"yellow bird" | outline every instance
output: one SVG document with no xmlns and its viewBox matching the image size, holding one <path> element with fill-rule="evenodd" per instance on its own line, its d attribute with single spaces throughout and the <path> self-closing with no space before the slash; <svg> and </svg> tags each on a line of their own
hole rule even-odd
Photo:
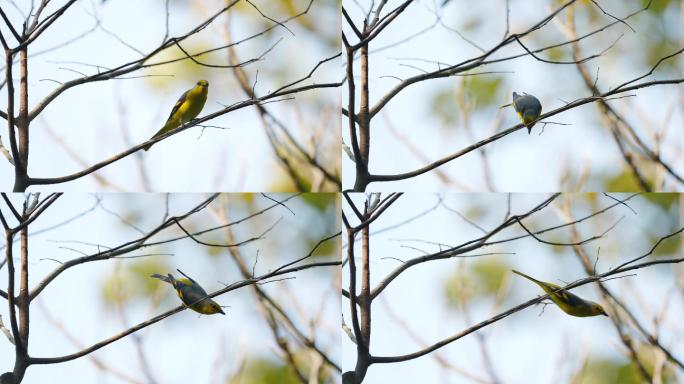
<svg viewBox="0 0 684 384">
<path fill-rule="evenodd" d="M 196 118 L 203 108 L 207 98 L 209 83 L 205 80 L 201 80 L 197 82 L 196 86 L 184 93 L 175 104 L 165 124 L 152 138 L 153 139 L 163 135 L 170 131 L 179 127 Z M 153 143 L 144 147 L 145 151 L 149 150 Z"/>
<path fill-rule="evenodd" d="M 542 288 L 549 296 L 554 303 L 563 311 L 570 315 L 580 317 L 585 317 L 601 315 L 608 316 L 600 304 L 591 301 L 585 300 L 569 292 L 554 284 L 549 283 L 537 280 L 516 270 L 511 271 L 533 282 Z"/>
<path fill-rule="evenodd" d="M 206 292 L 198 283 L 178 269 L 176 270 L 186 278 L 176 279 L 170 273 L 165 276 L 155 274 L 151 275 L 152 278 L 156 278 L 168 283 L 173 286 L 182 302 L 189 308 L 199 313 L 206 315 L 220 313 L 225 315 L 220 305 L 207 296 Z"/>
</svg>

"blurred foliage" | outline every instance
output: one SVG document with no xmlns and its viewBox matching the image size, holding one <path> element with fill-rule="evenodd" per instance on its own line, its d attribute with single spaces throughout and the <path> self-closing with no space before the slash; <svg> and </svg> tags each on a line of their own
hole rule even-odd
<svg viewBox="0 0 684 384">
<path fill-rule="evenodd" d="M 145 70 L 145 75 L 150 76 L 147 83 L 154 89 L 161 92 L 177 92 L 179 98 L 184 91 L 191 88 L 199 79 L 207 79 L 210 84 L 210 93 L 211 91 L 211 75 L 210 68 L 197 64 L 191 60 L 181 60 L 164 65 L 155 66 Z M 175 45 L 161 51 L 146 61 L 148 63 L 156 63 L 185 58 L 186 54 Z M 225 64 L 224 51 L 214 51 L 194 58 L 201 63 L 216 64 Z M 189 43 L 186 41 L 180 44 L 186 52 L 191 55 L 211 49 L 212 47 L 204 43 Z M 170 105 L 169 110 L 174 105 Z"/>
<path fill-rule="evenodd" d="M 445 87 L 433 93 L 430 102 L 430 116 L 436 116 L 444 125 L 454 125 L 462 113 L 470 111 L 462 111 L 463 107 L 467 108 L 488 106 L 497 100 L 503 79 L 499 76 L 486 74 L 480 75 L 465 76 L 461 78 L 461 82 L 455 91 L 450 87 Z"/>
<path fill-rule="evenodd" d="M 338 47 L 339 43 L 338 28 L 330 28 L 329 24 L 325 23 L 325 18 L 321 18 L 321 12 L 330 13 L 331 17 L 339 13 L 340 0 L 317 0 L 312 2 L 311 0 L 285 0 L 273 1 L 253 0 L 252 3 L 259 8 L 260 11 L 270 18 L 283 22 L 287 19 L 298 15 L 306 10 L 307 6 L 311 5 L 309 12 L 294 19 L 285 24 L 291 30 L 296 26 L 316 35 L 318 40 L 329 47 Z M 271 27 L 274 23 L 261 15 L 252 5 L 245 1 L 241 1 L 233 8 L 240 13 L 242 17 L 249 15 L 254 18 L 254 22 L 259 23 L 259 28 L 263 29 Z M 268 33 L 273 34 L 278 31 L 282 31 L 284 27 L 276 27 Z"/>
<path fill-rule="evenodd" d="M 649 41 L 646 45 L 645 54 L 646 52 L 645 64 L 649 66 L 654 66 L 664 57 L 671 55 L 681 48 L 675 42 L 664 39 L 660 40 L 654 41 Z M 674 70 L 678 68 L 681 62 L 676 59 L 682 56 L 676 56 L 666 60 L 659 64 L 657 71 L 662 71 L 663 69 Z"/>
<path fill-rule="evenodd" d="M 102 295 L 106 308 L 113 309 L 118 305 L 123 304 L 130 300 L 152 297 L 155 291 L 159 288 L 159 284 L 166 284 L 150 277 L 154 273 L 158 273 L 163 274 L 171 268 L 159 258 L 146 258 L 123 264 L 120 268 L 113 269 L 109 277 L 107 277 L 102 286 Z"/>
<path fill-rule="evenodd" d="M 597 359 L 591 359 L 580 371 L 576 373 L 572 382 L 587 384 L 640 384 L 645 382 L 638 370 L 637 366 L 630 362 L 620 361 L 602 358 Z M 654 371 L 654 363 L 659 359 L 656 355 L 655 350 L 651 347 L 643 344 L 638 346 L 637 356 L 646 369 L 648 373 L 652 375 Z M 672 369 L 668 364 L 661 367 L 661 379 L 660 383 L 677 383 L 676 377 Z"/>
<path fill-rule="evenodd" d="M 545 51 L 549 60 L 556 61 L 570 60 L 569 55 L 567 55 L 565 51 L 559 47 L 555 47 Z"/>
<path fill-rule="evenodd" d="M 218 257 L 224 254 L 225 252 L 225 248 L 221 247 L 206 247 L 206 253 L 211 257 Z M 216 235 L 215 234 L 214 239 L 210 238 L 206 238 L 202 240 L 208 243 L 213 243 L 220 244 L 222 240 L 222 238 Z"/>
<path fill-rule="evenodd" d="M 672 21 L 667 18 L 680 13 L 676 8 L 681 6 L 678 1 L 666 0 L 656 0 L 651 2 L 650 7 L 646 14 L 650 16 L 641 19 L 644 23 L 643 30 L 648 32 L 639 35 L 643 48 L 643 63 L 649 67 L 654 65 L 662 58 L 675 52 L 679 47 L 679 43 L 675 39 L 679 38 L 676 28 L 673 29 Z M 679 66 L 677 59 L 670 59 L 661 63 L 658 68 L 658 71 L 669 70 L 678 70 Z M 641 0 L 644 5 L 649 1 Z M 674 36 L 670 35 L 674 32 Z"/>
<path fill-rule="evenodd" d="M 675 193 L 649 193 L 643 195 L 644 200 L 652 204 L 659 211 L 655 216 L 658 221 L 647 227 L 649 231 L 648 237 L 651 244 L 655 244 L 661 237 L 668 233 L 672 232 L 681 227 L 682 223 L 679 207 L 681 195 Z M 675 236 L 662 241 L 654 251 L 653 256 L 658 257 L 671 256 L 679 252 L 682 246 L 681 236 Z"/>
<path fill-rule="evenodd" d="M 225 382 L 229 384 L 299 384 L 300 382 L 296 375 L 289 365 L 284 365 L 278 362 L 261 358 L 257 358 L 247 362 L 240 373 L 239 377 L 230 378 Z M 305 353 L 295 353 L 295 360 L 298 364 L 301 370 L 308 374 L 306 366 L 310 365 L 304 360 Z M 318 383 L 328 383 L 332 382 L 329 373 L 323 372 L 323 379 Z"/>
<path fill-rule="evenodd" d="M 680 195 L 676 193 L 648 193 L 648 194 L 641 195 L 648 201 L 652 203 L 660 208 L 665 212 L 670 211 L 671 207 L 676 204 L 677 206 L 679 205 Z"/>
<path fill-rule="evenodd" d="M 450 306 L 459 307 L 461 302 L 473 299 L 482 298 L 497 294 L 505 281 L 506 275 L 511 269 L 509 265 L 505 262 L 503 258 L 494 256 L 486 256 L 473 263 L 469 263 L 466 267 L 465 271 L 455 271 L 445 282 L 443 286 L 443 291 Z"/>
<path fill-rule="evenodd" d="M 480 75 L 466 76 L 462 78 L 460 90 L 464 92 L 466 96 L 474 102 L 478 106 L 488 106 L 498 99 L 498 95 L 503 80 L 501 76 L 486 74 L 484 75 Z"/>
<path fill-rule="evenodd" d="M 305 191 L 312 191 L 314 178 L 320 177 L 315 173 L 319 172 L 305 160 L 297 156 L 293 156 L 279 148 L 280 155 L 285 158 L 295 174 L 291 175 L 279 162 L 274 167 L 273 172 L 274 176 L 267 188 L 268 191 L 297 191 L 298 189 L 293 177 L 296 179 Z M 326 180 L 319 189 L 323 192 L 328 192 L 337 191 L 338 187 L 333 183 Z M 333 174 L 339 177 L 340 166 L 334 166 L 318 159 L 320 164 L 327 169 L 332 171 Z"/>
<path fill-rule="evenodd" d="M 658 257 L 673 256 L 681 250 L 682 245 L 682 241 L 681 236 L 676 236 L 663 240 L 654 251 L 653 256 Z M 663 235 L 655 235 L 649 234 L 650 242 L 655 245 L 655 244 Z"/>
<path fill-rule="evenodd" d="M 227 381 L 231 384 L 286 384 L 296 384 L 300 382 L 289 366 L 272 361 L 263 359 L 257 359 L 249 362 L 240 377 L 234 380 Z"/>
<path fill-rule="evenodd" d="M 340 231 L 340 221 L 338 211 L 340 196 L 336 193 L 306 193 L 302 195 L 302 200 L 315 211 L 312 213 L 320 217 L 323 221 L 323 225 L 319 225 L 317 230 L 313 229 L 305 232 L 308 239 L 308 248 L 311 249 L 320 241 L 323 236 L 328 236 Z M 327 241 L 319 245 L 313 255 L 315 257 L 323 256 L 338 259 L 340 250 L 340 238 Z"/>
<path fill-rule="evenodd" d="M 333 240 L 327 241 L 321 244 L 316 250 L 313 254 L 314 257 L 326 257 L 334 259 L 339 259 L 339 239 L 337 240 Z M 311 249 L 320 239 L 314 241 L 313 238 L 309 243 Z"/>
<path fill-rule="evenodd" d="M 681 46 L 677 40 L 679 38 L 676 21 L 677 16 L 680 12 L 681 2 L 674 0 L 652 0 L 650 6 L 647 11 L 636 17 L 628 20 L 629 25 L 636 30 L 638 34 L 636 38 L 638 42 L 633 46 L 615 47 L 621 50 L 623 56 L 628 55 L 632 52 L 636 52 L 643 65 L 650 67 L 662 58 L 675 52 Z M 614 21 L 611 16 L 605 14 L 596 4 L 601 5 L 605 11 L 614 16 L 622 17 L 639 9 L 649 3 L 649 0 L 631 1 L 595 2 L 591 0 L 580 0 L 575 3 L 578 17 L 582 16 L 586 17 L 586 21 L 594 28 Z M 676 72 L 679 68 L 679 60 L 671 59 L 660 64 L 658 71 L 668 70 Z M 549 51 L 549 60 L 560 60 L 562 56 Z M 567 1 L 561 0 L 554 0 L 554 7 L 559 7 Z M 625 31 L 632 32 L 625 25 Z"/>
<path fill-rule="evenodd" d="M 582 5 L 581 10 L 586 11 L 589 21 L 593 24 L 597 23 L 602 21 L 601 16 L 602 18 L 603 13 L 599 10 L 597 6 L 593 4 L 591 0 L 582 0 L 578 3 Z"/>
<path fill-rule="evenodd" d="M 616 175 L 610 176 L 605 176 L 601 178 L 603 181 L 603 190 L 610 191 L 614 191 L 627 192 L 632 191 L 636 192 L 641 190 L 637 181 L 633 175 L 632 172 L 625 168 L 622 172 Z M 647 182 L 651 188 L 651 182 L 647 180 Z M 643 167 L 639 168 L 643 171 Z"/>
<path fill-rule="evenodd" d="M 282 243 L 286 248 L 287 242 L 294 241 L 301 243 L 307 252 L 311 249 L 323 238 L 340 231 L 340 223 L 337 210 L 339 196 L 335 193 L 304 193 L 284 204 L 290 208 L 290 202 L 299 201 L 305 203 L 305 209 L 294 210 L 294 214 L 301 219 L 300 225 L 301 229 L 297 234 L 297 238 L 282 238 Z M 253 214 L 274 203 L 266 200 L 261 194 L 255 193 L 253 194 L 227 194 L 231 200 L 234 196 L 247 204 L 246 211 Z M 334 239 L 321 243 L 313 254 L 314 257 L 322 256 L 335 258 L 339 256 L 339 240 Z M 278 201 L 287 198 L 291 194 L 283 193 L 267 194 L 270 198 Z M 231 203 L 234 207 L 240 202 L 232 201 Z M 279 254 L 269 253 L 274 257 L 279 257 Z M 260 227 L 258 231 L 265 229 Z M 216 240 L 221 243 L 224 240 Z M 217 252 L 221 253 L 220 247 Z"/>
<path fill-rule="evenodd" d="M 430 116 L 436 116 L 444 125 L 453 125 L 458 121 L 459 114 L 454 102 L 454 95 L 451 88 L 443 88 L 435 92 L 431 96 L 432 100 L 430 102 Z"/>
<path fill-rule="evenodd" d="M 471 17 L 463 23 L 462 30 L 465 32 L 473 32 L 478 29 L 483 25 L 483 19 L 479 17 Z"/>
<path fill-rule="evenodd" d="M 586 192 L 581 195 L 579 195 L 589 203 L 593 210 L 596 210 L 597 206 L 596 204 L 599 202 L 599 197 L 598 199 L 599 194 L 595 192 Z"/>
<path fill-rule="evenodd" d="M 230 198 L 234 200 L 240 200 L 249 205 L 253 206 L 253 205 L 256 200 L 256 196 L 258 196 L 257 194 L 253 193 L 232 193 L 228 194 L 224 193 L 224 195 L 226 195 Z"/>
<path fill-rule="evenodd" d="M 674 4 L 674 6 L 677 6 L 678 0 L 656 0 L 652 1 L 649 10 L 657 14 L 663 14 L 667 8 Z M 649 0 L 641 0 L 642 5 L 644 6 L 649 3 Z"/>
<path fill-rule="evenodd" d="M 489 211 L 490 207 L 486 207 L 482 205 L 477 204 L 471 204 L 466 210 L 464 214 L 465 217 L 472 221 L 477 222 L 485 218 L 485 217 Z"/>
<path fill-rule="evenodd" d="M 476 279 L 477 284 L 483 293 L 487 295 L 496 294 L 501 289 L 501 285 L 504 279 L 504 275 L 510 271 L 510 266 L 499 258 L 493 257 L 488 257 L 473 264 L 471 273 Z"/>
<path fill-rule="evenodd" d="M 241 1 L 231 8 L 230 17 L 239 17 L 242 23 L 255 24 L 254 32 L 272 28 L 262 36 L 280 38 L 283 34 L 296 39 L 305 38 L 323 45 L 328 48 L 339 48 L 338 28 L 331 28 L 327 20 L 336 20 L 339 6 L 339 0 L 282 0 L 276 1 L 252 0 L 253 5 L 245 1 Z M 193 83 L 200 78 L 211 79 L 212 69 L 196 64 L 190 60 L 183 60 L 176 63 L 152 68 L 146 74 L 157 75 L 149 79 L 153 88 L 168 90 L 169 83 L 189 82 Z M 210 43 L 216 34 L 208 35 L 204 31 L 181 44 L 184 50 L 191 54 L 215 48 L 222 43 Z M 193 16 L 197 23 L 206 19 L 207 5 L 204 1 L 189 2 L 185 0 L 178 0 L 171 6 L 170 13 L 187 13 L 189 7 L 197 13 Z M 151 63 L 180 58 L 187 56 L 174 44 L 147 61 Z M 225 49 L 220 49 L 195 58 L 201 63 L 225 64 Z M 301 70 L 294 61 L 291 65 L 279 65 L 274 67 L 280 74 L 271 73 L 269 77 L 275 79 L 279 76 L 286 77 L 292 76 L 293 70 Z M 309 12 L 283 24 L 287 29 L 274 23 L 270 18 L 279 22 L 283 22 L 305 11 L 310 4 Z M 261 43 L 265 47 L 270 46 L 272 42 Z M 176 76 L 171 77 L 163 76 L 171 74 Z M 266 17 L 262 16 L 260 10 Z"/>
<path fill-rule="evenodd" d="M 325 212 L 330 209 L 331 206 L 335 206 L 339 196 L 335 193 L 306 193 L 302 195 L 302 200 L 310 206 L 314 208 L 320 212 Z"/>
<path fill-rule="evenodd" d="M 299 189 L 292 177 L 293 177 L 301 184 L 304 190 L 311 190 L 312 183 L 310 179 L 301 174 L 302 168 L 297 166 L 297 162 L 293 163 L 288 160 L 294 171 L 292 176 L 279 164 L 277 168 L 273 170 L 274 177 L 273 177 L 271 182 L 267 187 L 269 191 L 295 191 Z"/>
<path fill-rule="evenodd" d="M 602 359 L 591 360 L 576 376 L 572 382 L 587 384 L 639 384 L 643 383 L 640 377 L 636 367 L 631 364 L 627 364 L 613 360 Z"/>
<path fill-rule="evenodd" d="M 121 217 L 121 221 L 118 222 L 121 227 L 128 227 L 131 225 L 136 225 L 140 223 L 143 218 L 143 217 L 139 211 L 133 210 L 127 210 Z"/>
</svg>

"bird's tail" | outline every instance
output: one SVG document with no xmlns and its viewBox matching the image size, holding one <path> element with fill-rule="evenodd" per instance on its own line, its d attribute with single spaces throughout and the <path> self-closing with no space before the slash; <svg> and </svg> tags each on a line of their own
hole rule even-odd
<svg viewBox="0 0 684 384">
<path fill-rule="evenodd" d="M 143 146 L 144 151 L 147 151 L 152 147 L 153 143 L 149 144 L 144 147 Z M 150 138 L 150 140 L 156 138 L 159 134 L 159 132 L 158 131 L 155 135 Z M 163 128 L 162 129 L 163 131 Z"/>
<path fill-rule="evenodd" d="M 165 126 L 155 133 L 155 135 L 150 138 L 153 139 L 165 133 L 167 129 L 167 128 L 166 124 Z M 148 151 L 154 143 L 150 143 L 152 144 L 149 144 L 142 148 L 146 151 Z"/>
<path fill-rule="evenodd" d="M 536 118 L 527 118 L 521 114 L 520 115 L 520 116 L 522 120 L 528 131 L 528 134 L 532 134 L 531 133 L 533 127 L 536 123 Z"/>
<path fill-rule="evenodd" d="M 170 284 L 175 288 L 176 284 L 176 280 L 174 278 L 171 274 L 167 274 L 167 276 L 165 276 L 157 274 L 152 274 L 150 277 L 159 279 Z"/>
<path fill-rule="evenodd" d="M 512 272 L 521 276 L 541 286 L 545 285 L 540 281 L 533 278 L 532 277 L 525 274 L 516 270 L 512 270 Z"/>
</svg>

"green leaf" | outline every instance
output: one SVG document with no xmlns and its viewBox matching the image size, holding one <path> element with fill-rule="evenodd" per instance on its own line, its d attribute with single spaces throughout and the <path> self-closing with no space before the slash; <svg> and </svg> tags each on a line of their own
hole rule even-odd
<svg viewBox="0 0 684 384">
<path fill-rule="evenodd" d="M 302 200 L 310 206 L 315 208 L 320 212 L 324 212 L 328 210 L 331 206 L 336 203 L 338 196 L 336 193 L 306 193 L 302 195 Z"/>
<path fill-rule="evenodd" d="M 499 90 L 502 83 L 502 79 L 501 76 L 484 74 L 485 75 L 477 75 L 464 77 L 463 82 L 463 89 L 466 93 L 467 97 L 473 98 L 477 106 L 489 105 L 496 101 Z"/>
<path fill-rule="evenodd" d="M 446 125 L 453 125 L 458 120 L 459 114 L 458 108 L 456 107 L 456 103 L 453 92 L 451 88 L 444 88 L 433 94 L 430 103 L 430 115 L 436 118 Z"/>
<path fill-rule="evenodd" d="M 459 302 L 473 298 L 481 298 L 496 294 L 500 289 L 506 273 L 510 270 L 510 266 L 504 262 L 502 258 L 494 256 L 486 256 L 473 263 L 468 267 L 466 272 L 455 271 L 453 275 L 446 280 L 443 287 L 443 291 L 450 304 L 457 306 Z"/>
<path fill-rule="evenodd" d="M 564 50 L 559 47 L 556 47 L 546 50 L 548 56 L 548 60 L 557 61 L 568 60 L 566 56 L 566 54 Z"/>
<path fill-rule="evenodd" d="M 664 240 L 659 243 L 658 247 L 654 250 L 653 255 L 655 257 L 666 257 L 673 256 L 679 252 L 681 248 L 681 235 L 679 236 L 674 236 Z M 652 244 L 655 244 L 662 236 L 649 235 L 650 240 Z"/>
<path fill-rule="evenodd" d="M 569 380 L 572 382 L 580 382 L 583 384 L 638 384 L 645 383 L 638 367 L 630 361 L 621 361 L 602 358 L 597 359 L 591 359 L 586 366 L 579 370 L 576 374 L 575 380 Z M 649 375 L 652 375 L 654 370 L 654 364 L 658 359 L 654 348 L 645 344 L 636 343 L 632 340 L 635 345 L 637 352 L 637 357 L 646 370 Z M 662 380 L 661 383 L 674 383 L 678 382 L 671 367 L 667 364 L 662 367 L 660 375 Z"/>
<path fill-rule="evenodd" d="M 247 362 L 246 366 L 242 370 L 242 374 L 238 377 L 233 378 L 227 383 L 234 384 L 299 384 L 300 382 L 295 373 L 289 365 L 263 358 L 256 358 Z M 306 351 L 295 351 L 294 355 L 294 359 L 300 371 L 306 375 L 312 365 L 310 358 L 311 354 Z M 332 383 L 332 377 L 328 370 L 324 370 L 320 376 L 321 378 L 319 383 Z"/>
<path fill-rule="evenodd" d="M 102 286 L 102 296 L 107 308 L 113 308 L 113 305 L 118 305 L 123 304 L 130 300 L 151 297 L 159 287 L 160 281 L 150 277 L 153 273 L 166 274 L 171 268 L 160 258 L 147 258 L 124 264 L 119 268 L 113 270 L 112 274 L 105 279 Z"/>
<path fill-rule="evenodd" d="M 234 383 L 249 384 L 275 384 L 279 383 L 286 384 L 297 384 L 300 382 L 290 367 L 270 360 L 262 359 L 256 359 L 250 361 L 245 368 L 240 378 Z"/>
<path fill-rule="evenodd" d="M 609 191 L 630 192 L 634 192 L 641 191 L 638 182 L 631 172 L 627 170 L 625 170 L 620 173 L 612 177 L 607 178 L 604 182 L 603 190 Z M 647 182 L 650 186 L 651 184 L 647 179 Z"/>
<path fill-rule="evenodd" d="M 676 193 L 650 193 L 643 195 L 648 201 L 657 206 L 666 212 L 669 212 L 672 205 L 679 202 L 680 195 Z"/>
<path fill-rule="evenodd" d="M 578 372 L 574 380 L 569 380 L 572 382 L 580 382 L 584 384 L 641 384 L 642 381 L 637 370 L 636 366 L 614 360 L 604 359 L 590 360 L 586 367 Z"/>
</svg>

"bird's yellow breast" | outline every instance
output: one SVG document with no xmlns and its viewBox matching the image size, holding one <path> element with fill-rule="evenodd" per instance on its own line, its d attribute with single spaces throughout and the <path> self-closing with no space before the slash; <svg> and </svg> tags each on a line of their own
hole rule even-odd
<svg viewBox="0 0 684 384">
<path fill-rule="evenodd" d="M 188 93 L 186 101 L 178 108 L 179 121 L 179 125 L 187 123 L 196 117 L 202 110 L 207 98 L 207 88 L 197 86 L 190 90 Z"/>
</svg>

